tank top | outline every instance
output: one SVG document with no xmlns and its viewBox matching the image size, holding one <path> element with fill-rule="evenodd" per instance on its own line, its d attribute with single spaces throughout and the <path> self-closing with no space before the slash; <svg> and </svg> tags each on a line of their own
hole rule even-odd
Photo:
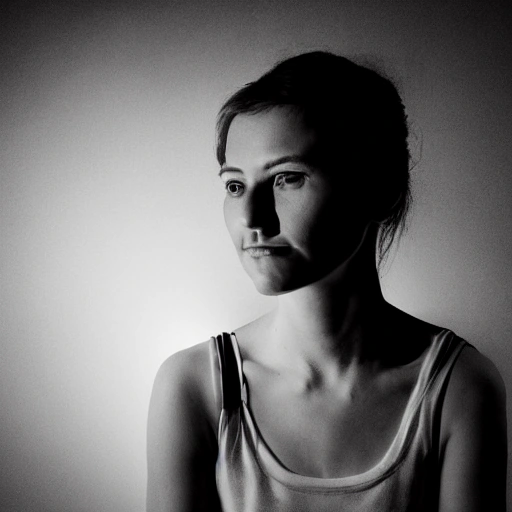
<svg viewBox="0 0 512 512">
<path fill-rule="evenodd" d="M 370 512 L 436 511 L 438 507 L 440 466 L 440 421 L 442 401 L 451 370 L 462 349 L 469 344 L 448 330 L 443 330 L 434 337 L 424 356 L 416 383 L 406 406 L 397 434 L 381 461 L 365 473 L 339 478 L 321 478 L 301 475 L 288 470 L 276 457 L 260 435 L 251 413 L 247 398 L 247 385 L 243 372 L 243 364 L 235 335 L 224 333 L 211 339 L 212 356 L 217 355 L 220 372 L 215 376 L 222 400 L 218 431 L 218 456 L 216 464 L 216 481 L 223 512 L 325 512 L 330 511 Z"/>
</svg>

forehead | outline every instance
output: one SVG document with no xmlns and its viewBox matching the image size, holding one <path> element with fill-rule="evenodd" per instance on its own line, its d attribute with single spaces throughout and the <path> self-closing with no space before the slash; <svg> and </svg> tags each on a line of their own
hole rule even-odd
<svg viewBox="0 0 512 512">
<path fill-rule="evenodd" d="M 254 114 L 239 114 L 233 119 L 228 132 L 226 142 L 226 165 L 237 165 L 246 161 L 265 164 L 265 160 L 294 155 L 303 156 L 311 152 L 317 141 L 317 137 L 314 131 L 306 126 L 301 114 L 291 108 L 283 107 L 276 107 L 268 111 Z"/>
</svg>

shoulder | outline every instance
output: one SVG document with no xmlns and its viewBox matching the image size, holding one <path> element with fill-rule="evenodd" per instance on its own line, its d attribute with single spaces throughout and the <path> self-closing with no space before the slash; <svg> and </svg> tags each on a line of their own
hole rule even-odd
<svg viewBox="0 0 512 512">
<path fill-rule="evenodd" d="M 168 405 L 178 405 L 187 409 L 196 416 L 200 416 L 209 423 L 212 428 L 216 429 L 216 421 L 220 412 L 220 398 L 217 393 L 215 383 L 218 378 L 218 369 L 216 355 L 212 353 L 212 341 L 211 339 L 175 353 L 166 359 L 161 365 L 155 378 L 152 396 L 152 401 L 159 399 Z"/>
<path fill-rule="evenodd" d="M 441 468 L 440 511 L 462 511 L 469 512 L 487 510 L 505 511 L 507 453 L 507 437 L 505 395 L 505 385 L 495 365 L 472 346 L 468 345 L 463 348 L 453 367 L 447 386 L 441 414 Z"/>
<path fill-rule="evenodd" d="M 504 410 L 506 395 L 505 384 L 498 370 L 492 361 L 468 343 L 462 350 L 452 370 L 446 393 L 444 408 L 446 412 L 446 418 L 452 426 L 455 426 L 467 416 L 486 409 L 493 410 L 497 413 Z"/>
<path fill-rule="evenodd" d="M 177 352 L 168 357 L 161 365 L 157 373 L 156 382 L 166 385 L 179 383 L 183 386 L 190 388 L 200 386 L 202 378 L 201 370 L 207 370 L 209 366 L 210 346 L 211 340 L 208 340 Z"/>
<path fill-rule="evenodd" d="M 504 381 L 494 363 L 469 343 L 461 351 L 453 367 L 447 386 L 441 413 L 441 434 L 443 442 L 442 448 L 445 452 L 447 447 L 463 443 L 472 443 L 476 450 L 481 443 L 493 442 L 499 450 L 499 444 L 506 448 L 506 393 Z"/>
<path fill-rule="evenodd" d="M 217 457 L 216 406 L 214 393 L 212 387 L 212 373 L 210 365 L 210 342 L 205 342 L 173 354 L 162 364 L 156 375 L 150 402 L 147 429 L 147 511 L 219 510 L 214 504 L 218 501 L 215 485 L 215 462 Z"/>
</svg>

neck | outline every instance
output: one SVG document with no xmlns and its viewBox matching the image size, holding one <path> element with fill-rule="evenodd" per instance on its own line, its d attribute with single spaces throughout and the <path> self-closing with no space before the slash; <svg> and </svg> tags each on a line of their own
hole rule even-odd
<svg viewBox="0 0 512 512">
<path fill-rule="evenodd" d="M 288 360 L 293 367 L 315 368 L 328 368 L 330 364 L 338 369 L 363 365 L 377 359 L 374 334 L 376 325 L 381 324 L 390 308 L 383 298 L 375 263 L 375 228 L 371 225 L 358 248 L 347 261 L 320 280 L 298 290 L 279 296 L 276 310 L 269 316 L 271 342 L 281 361 Z"/>
</svg>

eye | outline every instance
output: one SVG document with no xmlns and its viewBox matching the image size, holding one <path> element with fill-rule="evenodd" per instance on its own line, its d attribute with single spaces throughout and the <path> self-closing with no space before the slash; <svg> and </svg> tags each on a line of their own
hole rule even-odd
<svg viewBox="0 0 512 512">
<path fill-rule="evenodd" d="M 280 173 L 275 176 L 274 186 L 281 188 L 287 187 L 290 188 L 300 188 L 304 183 L 306 178 L 304 174 L 295 172 L 289 172 L 285 173 Z"/>
<path fill-rule="evenodd" d="M 226 190 L 229 195 L 233 197 L 237 197 L 241 195 L 243 193 L 244 187 L 242 183 L 233 180 L 229 180 L 231 181 L 226 182 L 225 187 Z"/>
</svg>

